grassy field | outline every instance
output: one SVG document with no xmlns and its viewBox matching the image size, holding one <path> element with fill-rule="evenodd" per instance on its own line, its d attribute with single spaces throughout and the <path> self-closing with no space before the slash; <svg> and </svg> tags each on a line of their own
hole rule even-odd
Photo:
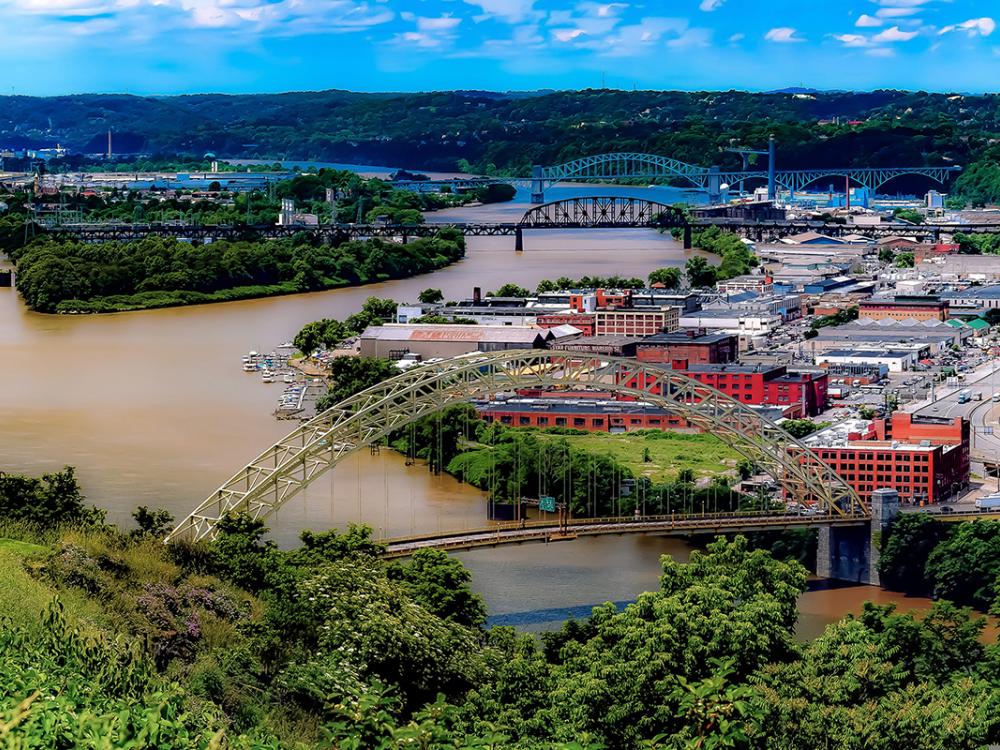
<svg viewBox="0 0 1000 750">
<path fill-rule="evenodd" d="M 645 431 L 640 433 L 613 434 L 605 433 L 591 433 L 584 435 L 550 435 L 539 432 L 539 437 L 546 439 L 564 439 L 577 448 L 590 452 L 610 455 L 633 470 L 637 476 L 647 476 L 654 482 L 662 482 L 675 479 L 679 471 L 690 468 L 699 479 L 734 470 L 737 462 L 742 457 L 711 434 L 662 431 Z M 643 462 L 644 449 L 649 451 L 650 462 Z"/>
</svg>

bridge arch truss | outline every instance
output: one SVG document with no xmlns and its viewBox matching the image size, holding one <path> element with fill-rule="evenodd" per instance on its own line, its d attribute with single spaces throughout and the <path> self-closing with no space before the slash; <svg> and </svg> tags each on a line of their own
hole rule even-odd
<svg viewBox="0 0 1000 750">
<path fill-rule="evenodd" d="M 746 406 L 697 381 L 659 367 L 619 358 L 596 357 L 587 352 L 518 351 L 462 356 L 439 363 L 418 366 L 358 394 L 317 415 L 258 456 L 206 499 L 168 535 L 167 540 L 213 538 L 218 521 L 231 512 L 244 512 L 257 519 L 266 519 L 311 483 L 354 452 L 383 440 L 387 435 L 449 405 L 481 395 L 537 386 L 587 387 L 632 395 L 680 414 L 692 424 L 712 432 L 773 477 L 790 497 L 814 499 L 826 519 L 867 516 L 868 507 L 842 478 L 801 443 Z"/>
<path fill-rule="evenodd" d="M 580 228 L 603 227 L 613 228 L 636 227 L 684 227 L 688 223 L 682 211 L 672 206 L 640 198 L 620 197 L 578 197 L 552 202 L 537 206 L 527 211 L 517 225 L 522 228 L 576 227 Z"/>
</svg>

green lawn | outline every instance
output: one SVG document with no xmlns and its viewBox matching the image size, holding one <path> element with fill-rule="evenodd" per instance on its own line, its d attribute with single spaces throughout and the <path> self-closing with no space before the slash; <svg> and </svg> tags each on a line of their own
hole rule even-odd
<svg viewBox="0 0 1000 750">
<path fill-rule="evenodd" d="M 44 612 L 57 592 L 53 587 L 29 574 L 25 567 L 25 557 L 45 552 L 47 548 L 43 546 L 6 538 L 0 538 L 0 612 L 12 626 L 32 629 L 40 624 Z M 66 606 L 66 613 L 71 622 L 76 622 L 79 618 L 90 617 L 99 612 L 100 608 L 96 601 L 89 601 L 81 592 L 60 592 L 60 598 Z"/>
<path fill-rule="evenodd" d="M 633 470 L 637 476 L 647 476 L 655 483 L 674 479 L 682 469 L 691 469 L 699 479 L 734 470 L 740 455 L 710 434 L 667 431 L 645 431 L 640 433 L 613 434 L 605 433 L 591 433 L 584 435 L 550 435 L 543 432 L 538 435 L 544 439 L 565 439 L 577 448 L 591 452 L 610 455 Z M 648 447 L 651 461 L 643 462 L 643 452 Z"/>
</svg>

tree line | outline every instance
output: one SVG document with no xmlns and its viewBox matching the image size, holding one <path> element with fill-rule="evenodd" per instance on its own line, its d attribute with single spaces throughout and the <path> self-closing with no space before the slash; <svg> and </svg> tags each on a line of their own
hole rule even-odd
<svg viewBox="0 0 1000 750">
<path fill-rule="evenodd" d="M 14 747 L 302 750 L 312 748 L 464 750 L 634 750 L 700 748 L 759 750 L 978 748 L 1000 740 L 1000 650 L 980 640 L 985 620 L 944 601 L 921 617 L 874 605 L 829 626 L 816 641 L 796 640 L 797 597 L 806 589 L 807 571 L 796 561 L 780 561 L 741 538 L 714 541 L 682 563 L 664 555 L 659 585 L 622 609 L 608 603 L 540 638 L 505 627 L 487 627 L 487 610 L 462 563 L 440 551 L 421 550 L 404 562 L 386 561 L 369 527 L 301 534 L 299 546 L 285 550 L 268 541 L 263 523 L 241 514 L 223 517 L 211 542 L 161 542 L 167 515 L 144 508 L 135 512 L 136 528 L 126 531 L 93 519 L 53 526 L 27 524 L 16 500 L 3 504 L 0 568 L 6 585 L 0 590 L 0 734 Z M 70 481 L 60 491 L 81 500 Z"/>
<path fill-rule="evenodd" d="M 465 239 L 457 231 L 443 227 L 436 235 L 402 244 L 375 239 L 323 244 L 304 233 L 290 239 L 271 241 L 218 241 L 199 245 L 170 238 L 149 237 L 135 242 L 84 243 L 43 238 L 10 252 L 17 265 L 19 292 L 30 307 L 41 312 L 105 312 L 189 304 L 319 290 L 406 277 L 440 268 L 464 257 Z"/>
</svg>

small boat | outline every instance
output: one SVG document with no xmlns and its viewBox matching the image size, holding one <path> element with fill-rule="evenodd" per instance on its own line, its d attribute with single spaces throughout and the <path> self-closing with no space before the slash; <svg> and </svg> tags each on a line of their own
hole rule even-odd
<svg viewBox="0 0 1000 750">
<path fill-rule="evenodd" d="M 262 382 L 267 383 L 271 383 L 275 382 L 274 373 L 268 369 L 262 370 Z"/>
<path fill-rule="evenodd" d="M 295 383 L 295 377 L 294 373 L 290 372 L 286 372 L 283 376 L 283 383 Z"/>
<path fill-rule="evenodd" d="M 243 362 L 243 372 L 255 372 L 257 368 L 255 364 L 249 361 Z"/>
</svg>

